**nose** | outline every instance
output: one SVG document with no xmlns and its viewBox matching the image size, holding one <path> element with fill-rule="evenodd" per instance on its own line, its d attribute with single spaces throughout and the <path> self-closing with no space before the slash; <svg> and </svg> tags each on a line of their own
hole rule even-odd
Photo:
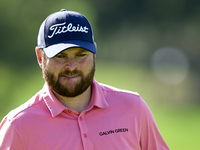
<svg viewBox="0 0 200 150">
<path fill-rule="evenodd" d="M 75 58 L 71 57 L 66 60 L 66 65 L 65 66 L 67 69 L 71 71 L 76 69 L 77 67 L 77 62 Z"/>
</svg>

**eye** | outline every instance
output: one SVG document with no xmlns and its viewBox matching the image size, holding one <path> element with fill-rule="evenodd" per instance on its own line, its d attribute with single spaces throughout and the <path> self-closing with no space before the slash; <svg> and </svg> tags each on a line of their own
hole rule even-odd
<svg viewBox="0 0 200 150">
<path fill-rule="evenodd" d="M 58 54 L 54 57 L 59 58 L 61 58 L 66 57 L 62 54 Z"/>
<path fill-rule="evenodd" d="M 85 53 L 81 53 L 76 55 L 79 57 L 83 57 L 87 55 Z"/>
</svg>

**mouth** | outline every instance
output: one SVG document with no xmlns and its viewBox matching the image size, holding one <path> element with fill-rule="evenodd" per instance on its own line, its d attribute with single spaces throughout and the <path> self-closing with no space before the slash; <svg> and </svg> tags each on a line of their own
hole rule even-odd
<svg viewBox="0 0 200 150">
<path fill-rule="evenodd" d="M 74 78 L 80 76 L 80 74 L 75 74 L 77 75 L 60 75 L 63 77 L 70 78 Z"/>
</svg>

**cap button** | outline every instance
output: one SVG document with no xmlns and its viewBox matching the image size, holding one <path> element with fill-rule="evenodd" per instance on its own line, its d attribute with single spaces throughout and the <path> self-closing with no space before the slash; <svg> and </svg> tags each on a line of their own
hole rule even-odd
<svg viewBox="0 0 200 150">
<path fill-rule="evenodd" d="M 66 11 L 66 9 L 62 9 L 60 10 L 61 12 Z"/>
</svg>

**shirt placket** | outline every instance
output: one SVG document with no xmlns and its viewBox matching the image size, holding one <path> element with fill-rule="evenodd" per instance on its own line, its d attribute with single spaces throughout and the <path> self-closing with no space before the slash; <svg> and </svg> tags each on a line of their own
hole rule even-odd
<svg viewBox="0 0 200 150">
<path fill-rule="evenodd" d="M 91 142 L 90 139 L 88 132 L 88 130 L 85 120 L 85 116 L 83 112 L 79 115 L 78 119 L 78 123 L 80 131 L 82 141 L 84 149 L 85 150 L 93 150 L 93 147 Z"/>
</svg>

